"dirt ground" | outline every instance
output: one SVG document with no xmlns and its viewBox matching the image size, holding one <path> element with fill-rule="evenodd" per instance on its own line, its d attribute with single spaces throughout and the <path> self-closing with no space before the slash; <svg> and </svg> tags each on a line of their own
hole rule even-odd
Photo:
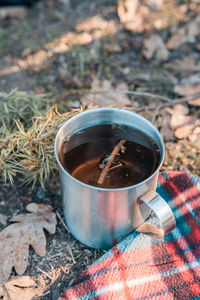
<svg viewBox="0 0 200 300">
<path fill-rule="evenodd" d="M 200 84 L 200 34 L 196 34 L 176 48 L 168 48 L 168 55 L 164 58 L 153 55 L 149 58 L 144 55 L 144 39 L 155 33 L 161 37 L 165 45 L 173 33 L 196 17 L 200 15 L 200 6 L 199 1 L 164 1 L 166 5 L 160 13 L 159 20 L 165 18 L 165 23 L 160 27 L 151 26 L 151 21 L 138 30 L 130 30 L 119 18 L 117 10 L 117 2 L 113 0 L 92 1 L 68 0 L 47 0 L 39 2 L 28 10 L 25 16 L 19 19 L 14 17 L 0 19 L 0 89 L 7 92 L 15 88 L 29 92 L 40 93 L 52 93 L 57 100 L 61 111 L 63 102 L 69 108 L 78 107 L 82 104 L 89 104 L 92 98 L 81 97 L 78 92 L 93 88 L 119 89 L 127 89 L 140 92 L 149 92 L 162 95 L 174 99 L 183 96 L 191 96 L 187 93 L 183 94 L 177 93 L 175 87 L 182 84 Z M 104 252 L 89 248 L 76 241 L 64 225 L 62 208 L 58 208 L 57 213 L 58 224 L 55 236 L 47 233 L 47 254 L 43 259 L 30 248 L 29 264 L 25 274 L 34 277 L 41 289 L 41 296 L 34 299 L 57 299 L 74 280 L 94 261 Z M 162 170 L 169 170 L 189 172 L 200 176 L 200 145 L 195 136 L 193 140 L 186 134 L 179 138 L 177 133 L 169 125 L 174 108 L 170 107 L 162 110 L 156 119 L 156 125 L 163 135 L 166 146 L 166 157 Z M 13 187 L 3 182 L 0 186 L 0 212 L 10 217 L 15 214 L 25 212 L 25 207 L 29 202 L 46 203 L 56 207 L 61 201 L 59 177 L 55 174 L 44 191 L 38 184 L 33 190 L 28 186 L 22 187 L 17 179 Z M 127 106 L 131 109 L 146 107 L 141 113 L 151 120 L 153 112 L 148 110 L 148 106 L 157 106 L 162 102 L 158 99 L 152 99 L 132 95 L 119 98 L 117 104 L 111 96 L 107 104 L 102 97 L 96 98 L 95 103 L 102 106 L 109 104 Z M 197 132 L 192 135 L 198 134 L 200 110 L 198 104 L 191 104 L 187 102 L 185 106 L 187 110 L 187 115 L 195 118 Z M 152 6 L 152 14 L 160 12 Z M 145 1 L 154 3 L 156 1 Z"/>
</svg>

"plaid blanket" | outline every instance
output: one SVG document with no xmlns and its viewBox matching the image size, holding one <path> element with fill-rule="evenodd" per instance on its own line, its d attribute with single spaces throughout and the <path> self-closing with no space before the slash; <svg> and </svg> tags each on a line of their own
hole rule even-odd
<svg viewBox="0 0 200 300">
<path fill-rule="evenodd" d="M 174 212 L 177 224 L 175 229 L 161 241 L 156 240 L 138 232 L 134 232 L 107 252 L 83 273 L 65 293 L 59 300 L 69 299 L 78 300 L 96 299 L 131 300 L 135 299 L 139 300 L 148 299 L 176 299 L 181 300 L 196 299 L 200 299 L 200 192 L 200 181 L 197 177 L 183 173 L 171 172 L 160 174 L 157 191 L 168 203 Z"/>
</svg>

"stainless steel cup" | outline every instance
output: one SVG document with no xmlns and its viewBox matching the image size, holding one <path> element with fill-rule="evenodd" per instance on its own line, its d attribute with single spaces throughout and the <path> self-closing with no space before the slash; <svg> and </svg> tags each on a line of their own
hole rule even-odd
<svg viewBox="0 0 200 300">
<path fill-rule="evenodd" d="M 141 116 L 133 112 L 126 110 L 114 108 L 101 108 L 97 109 L 93 109 L 82 112 L 68 120 L 58 131 L 55 141 L 55 154 L 59 167 L 65 220 L 68 227 L 74 237 L 84 244 L 95 248 L 108 249 L 132 231 L 136 229 L 141 232 L 145 232 L 156 238 L 161 239 L 167 234 L 175 228 L 175 219 L 170 207 L 161 196 L 156 193 L 156 189 L 158 174 L 164 158 L 164 143 L 157 129 L 147 120 Z M 59 159 L 59 152 L 62 146 L 63 140 L 80 130 L 91 126 L 103 124 L 112 123 L 126 125 L 140 130 L 154 140 L 160 149 L 160 163 L 154 173 L 145 180 L 135 185 L 123 188 L 111 189 L 101 188 L 88 185 L 72 177 L 63 167 Z M 145 222 L 153 210 L 160 224 L 158 227 Z"/>
</svg>

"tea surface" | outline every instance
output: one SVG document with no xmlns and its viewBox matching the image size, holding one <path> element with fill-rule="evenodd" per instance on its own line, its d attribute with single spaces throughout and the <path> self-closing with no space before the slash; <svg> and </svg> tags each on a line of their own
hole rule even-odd
<svg viewBox="0 0 200 300">
<path fill-rule="evenodd" d="M 61 162 L 64 168 L 75 178 L 87 184 L 104 188 L 120 188 L 134 185 L 148 178 L 156 169 L 160 161 L 160 155 L 159 148 L 153 140 L 140 131 L 128 126 L 117 124 L 103 124 L 101 125 L 92 126 L 79 131 L 64 140 L 59 156 Z M 116 146 L 119 148 L 117 152 L 111 155 Z M 104 171 L 103 180 L 99 179 Z M 105 171 L 106 165 L 109 164 L 109 168 Z M 120 143 L 123 139 L 124 143 Z"/>
</svg>

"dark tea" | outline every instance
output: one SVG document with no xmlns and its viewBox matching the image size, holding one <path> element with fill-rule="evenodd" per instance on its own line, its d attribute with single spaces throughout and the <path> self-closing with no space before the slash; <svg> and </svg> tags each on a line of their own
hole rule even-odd
<svg viewBox="0 0 200 300">
<path fill-rule="evenodd" d="M 160 152 L 156 143 L 146 135 L 140 131 L 128 126 L 117 124 L 102 124 L 88 127 L 75 133 L 71 136 L 66 138 L 63 143 L 59 156 L 60 161 L 65 169 L 74 177 L 80 181 L 93 186 L 110 189 L 117 188 L 121 188 L 137 184 L 150 176 L 158 167 L 160 160 Z"/>
</svg>

